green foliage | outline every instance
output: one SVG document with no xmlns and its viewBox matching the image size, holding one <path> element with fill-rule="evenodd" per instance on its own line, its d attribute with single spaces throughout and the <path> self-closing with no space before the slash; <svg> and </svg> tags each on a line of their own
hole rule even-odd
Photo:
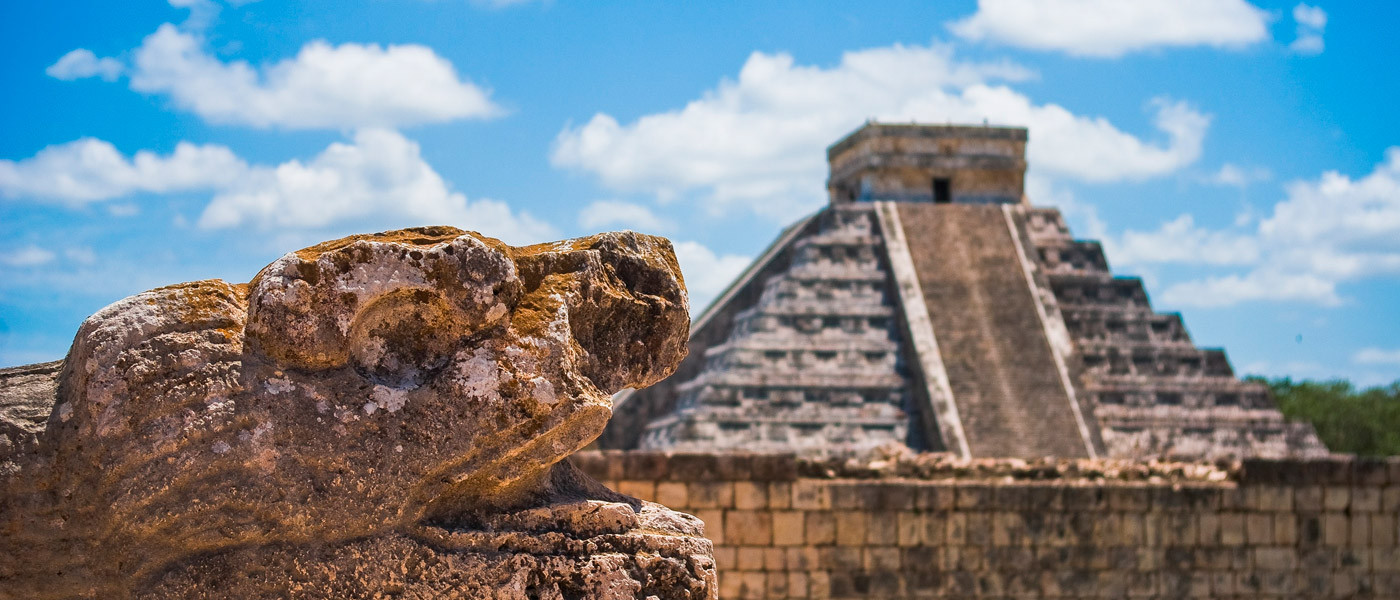
<svg viewBox="0 0 1400 600">
<path fill-rule="evenodd" d="M 1334 452 L 1373 456 L 1400 455 L 1400 379 L 1387 386 L 1356 390 L 1350 382 L 1343 380 L 1317 381 L 1294 381 L 1290 378 L 1268 380 L 1256 379 L 1269 385 L 1284 415 L 1291 420 L 1307 421 L 1313 424 L 1321 440 Z"/>
</svg>

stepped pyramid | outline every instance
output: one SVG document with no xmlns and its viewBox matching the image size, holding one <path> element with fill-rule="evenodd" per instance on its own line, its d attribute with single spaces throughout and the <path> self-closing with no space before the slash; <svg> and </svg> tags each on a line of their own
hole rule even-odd
<svg viewBox="0 0 1400 600">
<path fill-rule="evenodd" d="M 1113 276 L 1099 243 L 1073 239 L 1057 209 L 1030 206 L 1023 195 L 1027 132 L 1024 128 L 867 124 L 828 149 L 830 205 L 789 227 L 692 325 L 689 356 L 673 376 L 654 387 L 616 396 L 614 417 L 599 446 L 686 451 L 771 450 L 818 454 L 860 453 L 891 442 L 968 457 L 1091 457 L 1204 459 L 1327 454 L 1310 425 L 1285 422 L 1265 386 L 1237 379 L 1223 351 L 1194 346 L 1178 314 L 1154 313 L 1140 279 Z"/>
</svg>

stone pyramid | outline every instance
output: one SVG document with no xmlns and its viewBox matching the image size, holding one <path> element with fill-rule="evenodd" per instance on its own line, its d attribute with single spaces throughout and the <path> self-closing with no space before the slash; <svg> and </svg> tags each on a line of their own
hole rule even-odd
<svg viewBox="0 0 1400 600">
<path fill-rule="evenodd" d="M 1057 209 L 1030 206 L 1023 193 L 1027 131 L 1018 127 L 867 124 L 828 149 L 830 205 L 792 225 L 692 324 L 689 356 L 668 381 L 614 398 L 616 416 L 598 444 L 605 448 L 788 451 L 820 455 L 858 453 L 897 441 L 919 450 L 950 452 L 965 457 L 1092 457 L 1204 459 L 1327 454 L 1310 425 L 1285 422 L 1264 385 L 1238 380 L 1222 350 L 1195 347 L 1179 314 L 1154 312 L 1139 278 L 1113 276 L 1098 242 L 1074 239 Z"/>
</svg>

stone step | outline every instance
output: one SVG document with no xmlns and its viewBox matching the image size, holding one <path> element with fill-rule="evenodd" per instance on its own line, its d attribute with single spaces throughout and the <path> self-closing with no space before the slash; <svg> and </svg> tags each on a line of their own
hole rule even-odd
<svg viewBox="0 0 1400 600">
<path fill-rule="evenodd" d="M 900 215 L 954 397 L 973 456 L 1086 456 L 1088 452 L 1061 379 L 1005 217 L 999 206 L 944 204 L 899 204 Z"/>
</svg>

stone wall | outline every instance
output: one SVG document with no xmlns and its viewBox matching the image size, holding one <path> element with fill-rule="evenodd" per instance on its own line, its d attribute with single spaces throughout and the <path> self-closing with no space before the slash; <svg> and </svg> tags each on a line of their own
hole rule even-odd
<svg viewBox="0 0 1400 600">
<path fill-rule="evenodd" d="M 1400 523 L 1400 459 L 1250 460 L 1226 470 L 1206 465 L 1104 461 L 1025 462 L 1016 460 L 947 462 L 927 469 L 875 464 L 853 469 L 805 461 L 782 455 L 695 455 L 608 451 L 579 453 L 572 461 L 616 490 L 694 514 L 705 522 L 707 536 L 715 542 L 722 598 L 1054 598 L 1178 597 L 1183 598 L 1394 598 L 1400 591 Z"/>
</svg>

